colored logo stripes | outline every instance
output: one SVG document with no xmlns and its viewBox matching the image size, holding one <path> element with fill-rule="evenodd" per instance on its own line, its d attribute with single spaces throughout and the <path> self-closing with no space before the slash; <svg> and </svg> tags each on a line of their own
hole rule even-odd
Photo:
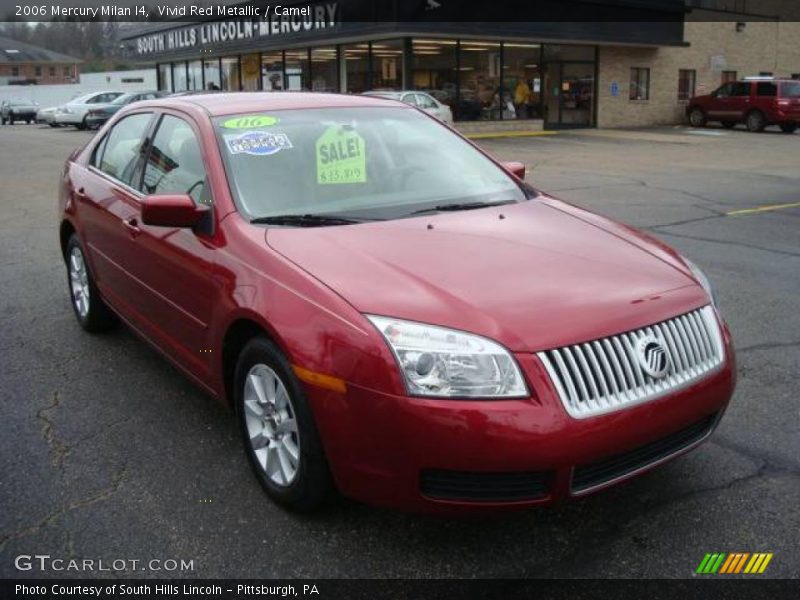
<svg viewBox="0 0 800 600">
<path fill-rule="evenodd" d="M 759 574 L 764 573 L 773 556 L 773 553 L 707 553 L 696 570 L 697 574 Z"/>
</svg>

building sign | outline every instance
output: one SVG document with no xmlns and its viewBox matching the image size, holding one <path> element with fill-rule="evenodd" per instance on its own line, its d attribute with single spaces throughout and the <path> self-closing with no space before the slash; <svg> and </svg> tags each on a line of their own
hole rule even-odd
<svg viewBox="0 0 800 600">
<path fill-rule="evenodd" d="M 145 35 L 135 39 L 134 43 L 137 54 L 141 56 L 208 46 L 224 46 L 228 43 L 286 36 L 335 27 L 340 21 L 338 1 L 314 5 L 309 5 L 288 13 L 269 13 L 260 18 L 229 20 L 199 23 L 168 31 Z"/>
<path fill-rule="evenodd" d="M 727 68 L 727 62 L 725 54 L 717 54 L 710 57 L 710 68 L 712 72 L 716 73 L 720 73 Z"/>
<path fill-rule="evenodd" d="M 618 82 L 617 81 L 613 81 L 610 86 L 610 92 L 613 98 L 614 97 L 618 97 L 620 94 L 620 87 Z"/>
</svg>

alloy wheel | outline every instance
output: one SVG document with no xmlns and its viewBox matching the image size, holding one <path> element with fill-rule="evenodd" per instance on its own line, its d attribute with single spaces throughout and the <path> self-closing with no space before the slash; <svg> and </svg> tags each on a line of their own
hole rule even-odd
<svg viewBox="0 0 800 600">
<path fill-rule="evenodd" d="M 264 364 L 256 364 L 249 371 L 245 381 L 244 402 L 245 420 L 249 442 L 258 463 L 272 482 L 278 486 L 287 487 L 293 483 L 297 476 L 300 456 L 300 440 L 295 411 L 289 394 L 284 384 L 273 369 Z"/>
<path fill-rule="evenodd" d="M 90 295 L 88 273 L 82 252 L 79 247 L 74 247 L 70 253 L 69 264 L 69 272 L 72 295 L 74 305 L 78 314 L 82 319 L 86 318 L 89 312 L 90 304 Z"/>
</svg>

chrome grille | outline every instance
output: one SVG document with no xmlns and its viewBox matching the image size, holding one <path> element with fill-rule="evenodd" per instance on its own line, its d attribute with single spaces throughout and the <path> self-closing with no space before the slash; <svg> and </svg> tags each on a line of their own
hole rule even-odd
<svg viewBox="0 0 800 600">
<path fill-rule="evenodd" d="M 700 378 L 719 367 L 724 362 L 724 350 L 719 326 L 713 308 L 708 306 L 654 325 L 602 339 L 546 351 L 536 354 L 544 365 L 568 413 L 575 418 L 583 418 L 610 412 L 648 401 L 680 388 Z M 655 378 L 648 374 L 640 363 L 637 346 L 640 340 L 651 336 L 659 341 L 666 352 L 669 367 L 665 377 Z"/>
</svg>

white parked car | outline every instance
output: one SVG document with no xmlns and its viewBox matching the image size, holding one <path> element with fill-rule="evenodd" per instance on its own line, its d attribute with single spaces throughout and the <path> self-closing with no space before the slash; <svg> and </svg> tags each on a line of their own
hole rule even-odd
<svg viewBox="0 0 800 600">
<path fill-rule="evenodd" d="M 450 108 L 436 99 L 428 93 L 414 90 L 386 91 L 370 91 L 362 94 L 375 97 L 382 97 L 401 101 L 407 104 L 417 107 L 444 122 L 448 124 L 453 124 L 453 116 Z"/>
<path fill-rule="evenodd" d="M 55 121 L 55 117 L 58 106 L 53 106 L 51 107 L 41 108 L 37 111 L 36 116 L 36 122 L 42 124 L 47 124 L 53 127 L 57 127 L 58 125 Z"/>
<path fill-rule="evenodd" d="M 86 129 L 87 125 L 86 121 L 86 117 L 89 111 L 109 104 L 115 99 L 124 93 L 119 91 L 102 91 L 88 94 L 76 98 L 57 108 L 54 117 L 54 123 L 57 125 L 71 125 L 81 129 Z"/>
</svg>

